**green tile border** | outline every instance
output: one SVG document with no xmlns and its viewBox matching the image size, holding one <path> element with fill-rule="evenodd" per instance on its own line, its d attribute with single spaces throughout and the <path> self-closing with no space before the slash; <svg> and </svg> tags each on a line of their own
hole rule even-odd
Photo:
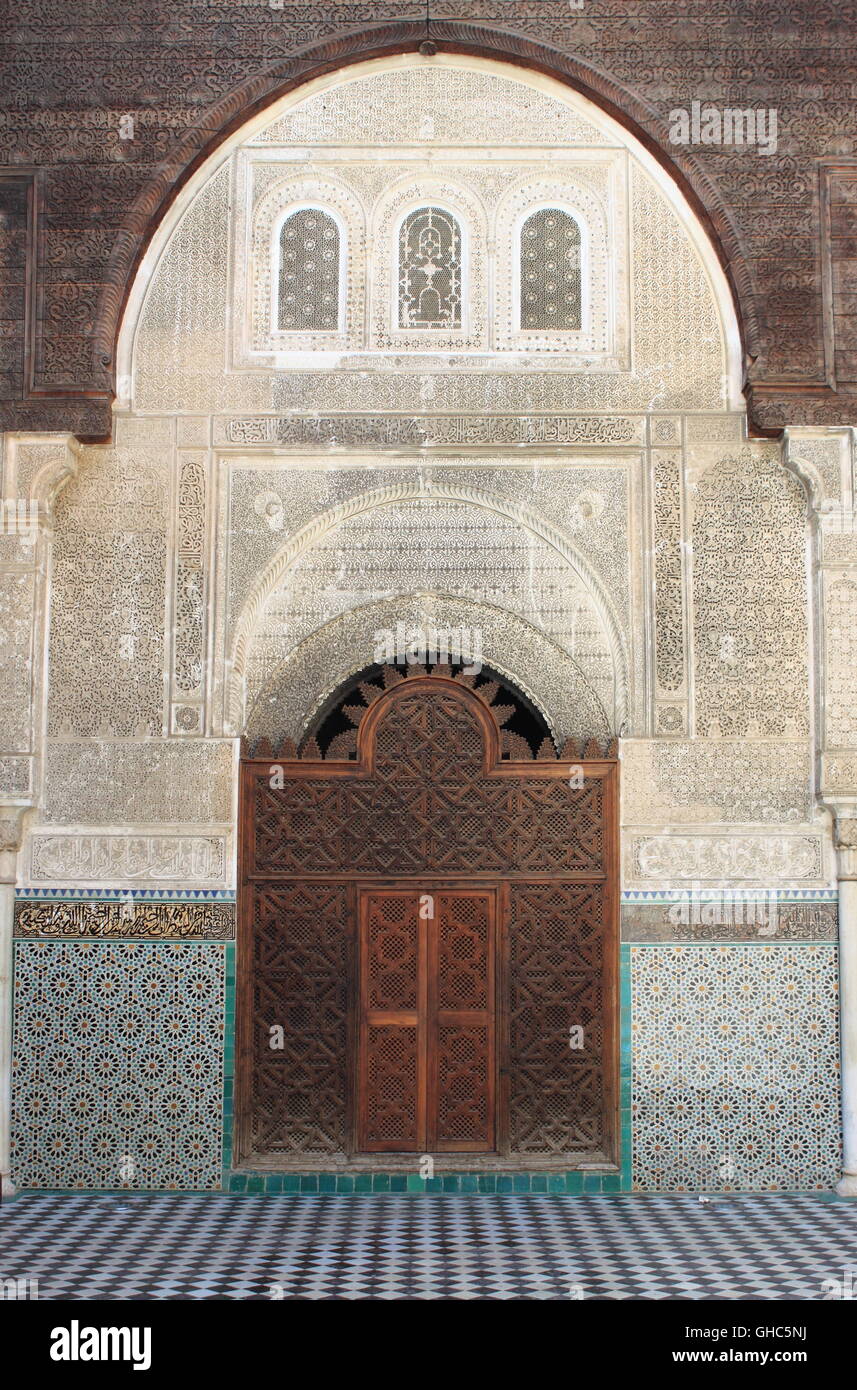
<svg viewBox="0 0 857 1390">
<path fill-rule="evenodd" d="M 224 1178 L 233 1168 L 232 1146 L 234 1127 L 235 1038 L 236 998 L 236 946 L 234 942 L 226 944 L 225 957 L 224 1034 L 223 1055 L 223 1115 L 222 1138 L 222 1166 Z"/>
<path fill-rule="evenodd" d="M 264 1195 L 289 1194 L 318 1195 L 373 1195 L 384 1194 L 433 1195 L 519 1195 L 618 1194 L 623 1191 L 620 1174 L 577 1170 L 563 1173 L 467 1173 L 441 1174 L 427 1180 L 414 1173 L 350 1173 L 272 1174 L 235 1172 L 224 1174 L 224 1190 L 232 1194 Z"/>
<path fill-rule="evenodd" d="M 618 1186 L 605 1189 L 612 1191 L 632 1191 L 633 1130 L 632 1125 L 632 1067 L 633 1063 L 632 1034 L 631 947 L 630 943 L 621 943 L 619 955 L 619 1153 L 620 1172 L 618 1176 Z"/>
</svg>

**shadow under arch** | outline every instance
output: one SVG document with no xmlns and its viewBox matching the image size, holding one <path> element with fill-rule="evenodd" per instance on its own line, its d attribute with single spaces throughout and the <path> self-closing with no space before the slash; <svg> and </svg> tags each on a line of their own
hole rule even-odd
<svg viewBox="0 0 857 1390">
<path fill-rule="evenodd" d="M 628 658 L 617 615 L 600 577 L 573 546 L 569 538 L 531 508 L 465 485 L 434 482 L 429 486 L 412 483 L 392 485 L 354 496 L 314 518 L 285 543 L 258 577 L 239 614 L 227 654 L 227 716 L 234 733 L 244 726 L 246 683 L 250 651 L 264 607 L 293 564 L 321 538 L 350 518 L 394 503 L 423 500 L 469 503 L 520 525 L 554 549 L 576 575 L 591 598 L 608 643 L 612 660 L 615 711 L 620 728 L 627 716 L 629 704 Z"/>
<path fill-rule="evenodd" d="M 424 617 L 428 604 L 442 626 L 446 602 L 455 607 L 449 611 L 483 628 L 484 664 L 518 691 L 542 717 L 558 749 L 568 736 L 601 735 L 617 732 L 622 723 L 604 709 L 575 660 L 546 635 L 517 615 L 484 603 L 463 601 L 457 596 L 407 594 L 346 611 L 315 630 L 278 665 L 255 694 L 243 730 L 251 743 L 262 736 L 276 741 L 286 737 L 299 744 L 337 690 L 342 689 L 366 664 L 367 636 L 401 616 L 406 623 Z M 319 656 L 322 651 L 328 664 L 324 678 L 319 682 Z"/>
</svg>

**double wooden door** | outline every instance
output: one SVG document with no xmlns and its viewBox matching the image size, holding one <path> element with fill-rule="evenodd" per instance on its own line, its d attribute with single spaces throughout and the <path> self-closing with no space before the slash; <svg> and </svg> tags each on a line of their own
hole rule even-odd
<svg viewBox="0 0 857 1390">
<path fill-rule="evenodd" d="M 360 981 L 358 1088 L 358 1145 L 363 1152 L 492 1152 L 495 1148 L 496 1045 L 495 1032 L 497 892 L 493 887 L 455 889 L 418 887 L 359 887 Z"/>
<path fill-rule="evenodd" d="M 605 1161 L 615 1150 L 616 1081 L 617 761 L 591 746 L 544 747 L 536 758 L 499 724 L 509 711 L 491 702 L 497 691 L 438 670 L 429 676 L 384 672 L 384 689 L 367 687 L 354 752 L 258 748 L 242 765 L 241 894 L 239 956 L 236 1156 L 241 1160 L 304 1170 L 410 1153 L 494 1155 L 521 1166 Z"/>
</svg>

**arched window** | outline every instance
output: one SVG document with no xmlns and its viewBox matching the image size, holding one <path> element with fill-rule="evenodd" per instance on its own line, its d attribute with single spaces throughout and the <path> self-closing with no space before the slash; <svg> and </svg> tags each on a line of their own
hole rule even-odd
<svg viewBox="0 0 857 1390">
<path fill-rule="evenodd" d="M 402 223 L 399 236 L 399 268 L 398 279 L 399 327 L 423 329 L 459 329 L 462 324 L 462 243 L 461 230 L 455 217 L 445 210 L 427 206 L 411 212 Z"/>
<path fill-rule="evenodd" d="M 559 208 L 540 208 L 525 219 L 520 229 L 520 330 L 580 331 L 582 320 L 581 277 L 581 236 L 579 224 L 571 215 Z"/>
<path fill-rule="evenodd" d="M 340 237 L 339 227 L 333 216 L 319 208 L 307 207 L 296 210 L 285 218 L 280 233 L 280 263 L 277 325 L 281 331 L 330 332 L 339 330 Z"/>
</svg>

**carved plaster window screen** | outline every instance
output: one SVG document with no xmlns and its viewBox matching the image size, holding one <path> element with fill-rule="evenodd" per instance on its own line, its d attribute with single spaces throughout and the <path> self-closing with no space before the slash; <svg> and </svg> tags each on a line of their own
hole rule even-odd
<svg viewBox="0 0 857 1390">
<path fill-rule="evenodd" d="M 421 207 L 407 214 L 400 227 L 398 251 L 398 323 L 400 328 L 432 329 L 460 329 L 462 325 L 462 233 L 457 219 L 447 210 L 436 207 Z"/>
<path fill-rule="evenodd" d="M 279 266 L 277 312 L 277 328 L 282 331 L 305 332 L 332 332 L 340 328 L 340 299 L 342 239 L 337 221 L 330 213 L 319 207 L 302 207 L 288 214 L 283 222 L 279 236 Z"/>
<path fill-rule="evenodd" d="M 609 182 L 600 191 L 583 178 L 563 176 L 528 179 L 511 187 L 501 199 L 496 212 L 495 346 L 501 351 L 532 354 L 542 352 L 611 370 L 628 370 L 628 306 L 626 292 L 626 233 L 620 199 L 621 182 L 617 173 L 615 184 Z"/>
<path fill-rule="evenodd" d="M 245 230 L 237 224 L 234 251 L 236 364 L 259 366 L 259 354 L 272 354 L 356 350 L 361 348 L 364 282 L 366 273 L 364 215 L 358 198 L 334 179 L 315 171 L 282 179 L 279 166 L 256 204 Z"/>
<path fill-rule="evenodd" d="M 580 331 L 582 324 L 581 249 L 581 228 L 575 218 L 561 208 L 543 207 L 530 214 L 523 222 L 520 231 L 520 320 L 520 330 Z"/>
</svg>

